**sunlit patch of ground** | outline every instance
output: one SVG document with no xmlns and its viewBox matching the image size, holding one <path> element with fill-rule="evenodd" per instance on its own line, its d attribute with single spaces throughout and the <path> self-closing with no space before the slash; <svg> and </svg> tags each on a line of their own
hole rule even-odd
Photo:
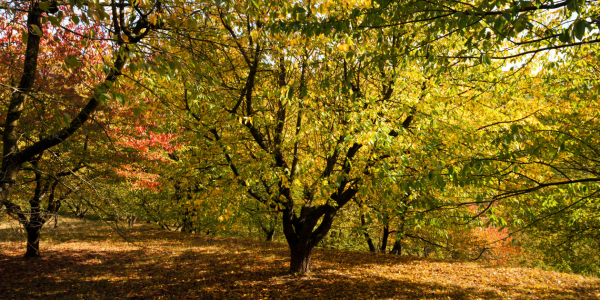
<svg viewBox="0 0 600 300">
<path fill-rule="evenodd" d="M 0 299 L 49 298 L 64 298 L 105 299 L 122 298 L 145 299 L 151 298 L 216 299 L 313 299 L 317 298 L 378 299 L 600 299 L 600 280 L 596 278 L 542 271 L 534 269 L 492 267 L 475 263 L 436 261 L 367 253 L 325 250 L 314 250 L 312 275 L 299 277 L 286 274 L 288 259 L 287 245 L 223 237 L 211 237 L 160 231 L 143 225 L 124 231 L 127 241 L 106 226 L 98 223 L 71 220 L 43 233 L 42 250 L 43 258 L 23 260 L 24 235 L 4 223 L 0 229 Z"/>
</svg>

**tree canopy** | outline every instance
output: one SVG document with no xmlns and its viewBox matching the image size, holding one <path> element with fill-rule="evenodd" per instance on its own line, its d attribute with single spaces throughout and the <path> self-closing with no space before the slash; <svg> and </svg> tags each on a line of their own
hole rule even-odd
<svg viewBox="0 0 600 300">
<path fill-rule="evenodd" d="M 139 219 L 155 222 L 164 229 L 205 234 L 239 234 L 254 227 L 272 241 L 275 235 L 290 246 L 290 273 L 310 273 L 311 251 L 318 246 L 445 258 L 537 260 L 560 269 L 598 274 L 598 246 L 600 242 L 598 98 L 600 8 L 595 1 L 421 1 L 215 1 L 2 1 L 0 8 L 2 149 L 0 204 L 10 218 L 16 219 L 28 230 L 27 256 L 38 257 L 41 227 L 67 206 L 81 214 L 90 208 L 107 220 L 134 222 Z"/>
</svg>

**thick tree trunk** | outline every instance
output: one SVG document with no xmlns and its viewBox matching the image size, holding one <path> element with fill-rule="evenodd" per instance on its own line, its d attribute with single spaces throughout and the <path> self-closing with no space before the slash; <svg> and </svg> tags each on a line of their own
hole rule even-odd
<svg viewBox="0 0 600 300">
<path fill-rule="evenodd" d="M 335 216 L 337 212 L 336 208 L 326 205 L 318 207 L 304 207 L 300 213 L 301 217 L 299 218 L 295 216 L 293 210 L 287 210 L 283 212 L 283 228 L 286 239 L 290 248 L 291 257 L 290 264 L 290 273 L 295 274 L 303 274 L 310 273 L 311 253 L 313 249 L 327 234 L 331 228 Z"/>
<path fill-rule="evenodd" d="M 183 214 L 181 222 L 182 222 L 182 225 L 181 232 L 189 233 L 193 233 L 196 231 L 196 227 L 191 220 L 190 216 L 190 212 L 186 210 Z"/>
<path fill-rule="evenodd" d="M 306 274 L 310 273 L 311 257 L 312 247 L 308 245 L 297 245 L 294 247 L 290 246 L 291 254 L 290 269 L 290 273 L 297 274 L 295 273 L 302 274 Z"/>
<path fill-rule="evenodd" d="M 27 243 L 25 257 L 27 258 L 36 257 L 40 256 L 39 246 L 41 229 L 42 225 L 26 225 L 27 239 Z"/>
</svg>

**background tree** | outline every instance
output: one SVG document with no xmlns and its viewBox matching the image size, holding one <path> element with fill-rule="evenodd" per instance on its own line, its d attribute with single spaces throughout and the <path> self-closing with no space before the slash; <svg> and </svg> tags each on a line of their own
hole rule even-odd
<svg viewBox="0 0 600 300">
<path fill-rule="evenodd" d="M 29 212 L 13 201 L 10 196 L 23 165 L 31 162 L 47 150 L 62 143 L 82 127 L 93 115 L 101 104 L 112 97 L 108 93 L 116 81 L 130 54 L 135 52 L 135 44 L 148 35 L 155 26 L 149 22 L 148 16 L 160 7 L 159 3 L 137 4 L 138 10 L 128 11 L 126 7 L 115 3 L 108 9 L 101 4 L 89 4 L 77 8 L 82 11 L 83 24 L 102 27 L 104 31 L 114 33 L 112 61 L 103 62 L 99 67 L 106 73 L 104 80 L 96 82 L 92 93 L 87 92 L 83 98 L 68 99 L 60 114 L 52 116 L 54 120 L 65 119 L 66 124 L 54 130 L 44 131 L 44 127 L 38 128 L 28 136 L 23 134 L 22 130 L 27 129 L 26 116 L 36 110 L 36 102 L 44 106 L 43 90 L 36 89 L 36 81 L 40 76 L 39 60 L 43 55 L 42 41 L 46 40 L 43 34 L 62 33 L 61 26 L 66 17 L 77 23 L 81 21 L 80 16 L 67 16 L 63 10 L 71 13 L 75 11 L 72 7 L 60 9 L 48 2 L 14 1 L 3 7 L 2 11 L 12 24 L 9 38 L 20 31 L 23 47 L 14 47 L 15 39 L 11 39 L 6 45 L 16 50 L 23 49 L 18 64 L 14 61 L 8 67 L 19 70 L 18 79 L 3 87 L 9 89 L 5 93 L 10 95 L 10 100 L 5 103 L 5 112 L 3 136 L 3 158 L 0 172 L 2 179 L 0 204 L 27 229 L 28 239 L 26 256 L 31 257 L 39 256 L 39 233 L 43 224 L 38 217 L 41 212 L 37 201 L 30 202 L 32 206 Z M 67 30 L 63 33 L 86 38 L 80 40 L 85 48 L 89 40 L 103 40 L 92 27 L 90 32 L 82 29 L 83 34 Z M 86 54 L 80 51 L 65 59 L 64 64 L 75 67 L 79 65 L 78 57 Z M 130 23 L 125 23 L 125 13 L 132 18 Z M 64 62 L 60 61 L 53 68 L 60 69 Z M 72 118 L 65 108 L 76 112 Z"/>
</svg>

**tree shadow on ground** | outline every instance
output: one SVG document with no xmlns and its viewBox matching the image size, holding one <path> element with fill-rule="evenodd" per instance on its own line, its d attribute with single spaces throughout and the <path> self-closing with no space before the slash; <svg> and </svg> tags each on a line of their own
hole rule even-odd
<svg viewBox="0 0 600 300">
<path fill-rule="evenodd" d="M 294 276 L 286 274 L 288 266 L 288 251 L 285 245 L 228 238 L 219 238 L 153 231 L 144 233 L 148 247 L 132 250 L 130 245 L 114 237 L 110 238 L 103 244 L 91 247 L 82 240 L 82 251 L 71 248 L 54 248 L 47 250 L 41 259 L 24 259 L 14 253 L 0 253 L 0 296 L 9 299 L 42 298 L 131 299 L 173 298 L 188 299 L 320 299 L 324 298 L 349 299 L 483 299 L 505 298 L 507 292 L 514 299 L 579 299 L 587 297 L 593 299 L 596 286 L 564 286 L 559 290 L 549 290 L 543 287 L 532 287 L 515 294 L 515 286 L 510 284 L 496 284 L 492 286 L 474 286 L 466 287 L 459 282 L 449 284 L 436 282 L 435 276 L 426 280 L 410 274 L 410 268 L 420 262 L 416 259 L 342 251 L 317 250 L 314 257 L 313 276 Z M 394 278 L 385 273 L 366 272 L 364 268 L 393 265 L 399 270 L 407 270 L 404 278 Z"/>
</svg>

